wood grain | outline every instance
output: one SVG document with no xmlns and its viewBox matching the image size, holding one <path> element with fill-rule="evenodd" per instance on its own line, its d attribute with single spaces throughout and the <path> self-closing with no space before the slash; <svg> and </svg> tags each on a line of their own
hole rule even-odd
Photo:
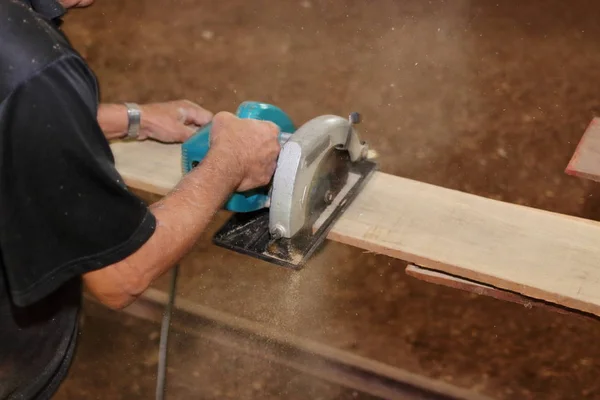
<svg viewBox="0 0 600 400">
<path fill-rule="evenodd" d="M 341 217 L 330 232 L 329 239 L 406 261 L 421 266 L 585 312 L 600 315 L 600 223 L 490 199 L 378 172 Z M 129 186 L 159 194 L 167 194 L 180 178 L 179 146 L 148 143 L 113 143 L 117 166 Z"/>
<path fill-rule="evenodd" d="M 110 144 L 115 158 L 115 166 L 125 181 L 130 187 L 160 195 L 166 195 L 178 183 L 182 176 L 181 161 L 181 146 L 177 144 L 164 144 L 153 141 L 136 142 L 118 141 Z"/>
<path fill-rule="evenodd" d="M 600 118 L 594 118 L 585 131 L 565 171 L 567 174 L 584 178 L 600 182 Z"/>
</svg>

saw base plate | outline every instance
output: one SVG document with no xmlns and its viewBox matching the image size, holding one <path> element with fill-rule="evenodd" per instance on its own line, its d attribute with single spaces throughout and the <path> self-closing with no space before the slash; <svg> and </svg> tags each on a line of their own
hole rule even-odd
<svg viewBox="0 0 600 400">
<path fill-rule="evenodd" d="M 291 239 L 283 238 L 272 241 L 269 232 L 269 208 L 249 213 L 236 213 L 213 235 L 213 243 L 218 246 L 280 266 L 297 270 L 301 269 L 326 238 L 335 221 L 359 194 L 363 186 L 377 169 L 377 163 L 371 160 L 364 160 L 353 164 L 349 172 L 358 176 L 358 178 L 349 190 L 340 192 L 341 199 L 335 198 L 332 210 L 326 210 L 316 222 L 317 226 L 312 225 L 304 228 Z"/>
</svg>

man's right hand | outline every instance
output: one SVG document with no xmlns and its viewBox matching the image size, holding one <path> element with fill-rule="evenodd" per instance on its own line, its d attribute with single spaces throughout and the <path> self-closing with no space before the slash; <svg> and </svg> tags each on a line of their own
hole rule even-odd
<svg viewBox="0 0 600 400">
<path fill-rule="evenodd" d="M 279 128 L 273 123 L 249 119 L 240 119 L 229 113 L 222 112 L 214 115 L 211 133 L 211 147 L 204 161 L 190 173 L 185 175 L 174 190 L 150 207 L 157 221 L 155 233 L 138 251 L 121 261 L 85 275 L 84 280 L 88 289 L 104 304 L 112 308 L 121 309 L 129 304 L 151 285 L 153 281 L 174 265 L 189 252 L 200 235 L 204 232 L 212 218 L 233 191 L 245 191 L 268 184 L 274 172 L 280 149 L 278 140 Z"/>
<path fill-rule="evenodd" d="M 210 151 L 222 163 L 223 167 L 234 181 L 236 191 L 241 192 L 267 185 L 270 181 L 274 173 L 280 149 L 280 145 L 278 140 L 279 130 L 278 126 L 270 122 L 251 119 L 241 119 L 228 112 L 221 112 L 214 115 L 211 133 Z"/>
</svg>

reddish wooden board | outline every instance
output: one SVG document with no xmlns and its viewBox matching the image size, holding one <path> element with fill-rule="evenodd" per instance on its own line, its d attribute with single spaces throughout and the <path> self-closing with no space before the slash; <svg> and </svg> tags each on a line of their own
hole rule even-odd
<svg viewBox="0 0 600 400">
<path fill-rule="evenodd" d="M 583 135 L 565 171 L 568 175 L 576 176 L 600 182 L 600 118 L 594 118 L 588 126 Z"/>
<path fill-rule="evenodd" d="M 413 264 L 408 264 L 405 270 L 406 274 L 414 278 L 433 284 L 445 286 L 451 288 L 494 298 L 498 300 L 510 302 L 522 305 L 526 308 L 541 308 L 562 314 L 574 315 L 578 317 L 589 318 L 595 319 L 595 316 L 575 310 L 565 308 L 513 292 L 448 274 L 443 272 L 421 267 Z"/>
</svg>

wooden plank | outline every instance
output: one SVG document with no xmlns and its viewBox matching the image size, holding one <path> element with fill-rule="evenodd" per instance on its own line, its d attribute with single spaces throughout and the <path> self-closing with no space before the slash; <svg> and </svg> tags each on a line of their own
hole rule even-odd
<svg viewBox="0 0 600 400">
<path fill-rule="evenodd" d="M 167 145 L 153 141 L 136 142 L 121 141 L 110 144 L 114 155 L 116 167 L 125 181 L 130 187 L 158 195 L 165 195 L 178 183 L 182 176 L 181 159 L 181 146 L 177 144 Z"/>
<path fill-rule="evenodd" d="M 329 235 L 329 239 L 396 258 L 428 268 L 600 316 L 600 223 L 592 221 L 494 200 L 378 172 L 334 226 Z M 180 179 L 179 146 L 147 143 L 117 143 L 113 145 L 118 168 L 129 186 L 165 195 Z"/>
<path fill-rule="evenodd" d="M 585 131 L 565 171 L 568 175 L 576 176 L 600 182 L 600 118 L 594 118 Z"/>
</svg>

